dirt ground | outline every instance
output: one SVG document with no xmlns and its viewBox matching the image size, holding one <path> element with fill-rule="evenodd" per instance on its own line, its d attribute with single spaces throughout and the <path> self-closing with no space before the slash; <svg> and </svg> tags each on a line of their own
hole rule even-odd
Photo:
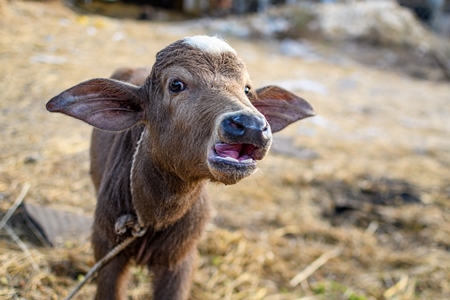
<svg viewBox="0 0 450 300">
<path fill-rule="evenodd" d="M 209 185 L 214 217 L 199 247 L 199 257 L 191 299 L 353 299 L 450 299 L 450 84 L 442 80 L 417 79 L 403 74 L 394 68 L 382 70 L 353 61 L 349 56 L 336 61 L 332 46 L 319 45 L 322 59 L 309 61 L 283 55 L 274 41 L 244 40 L 227 37 L 228 41 L 246 61 L 255 86 L 273 83 L 288 87 L 312 103 L 319 115 L 298 123 L 277 134 L 274 150 L 260 165 L 259 173 L 233 186 Z M 88 175 L 90 127 L 74 119 L 46 112 L 45 104 L 52 96 L 81 81 L 96 77 L 108 77 L 117 67 L 151 65 L 158 50 L 183 36 L 210 32 L 194 31 L 183 25 L 110 19 L 105 17 L 80 15 L 56 2 L 29 2 L 0 0 L 0 216 L 4 215 L 26 184 L 31 185 L 24 201 L 91 216 L 95 206 L 94 192 Z M 52 248 L 42 247 L 21 235 L 30 254 L 25 254 L 2 229 L 0 233 L 0 299 L 60 299 L 67 295 L 93 263 L 89 240 L 72 240 Z M 129 291 L 129 299 L 148 299 L 150 279 L 145 269 L 134 268 Z M 93 283 L 82 290 L 78 299 L 90 299 L 96 289 Z"/>
</svg>

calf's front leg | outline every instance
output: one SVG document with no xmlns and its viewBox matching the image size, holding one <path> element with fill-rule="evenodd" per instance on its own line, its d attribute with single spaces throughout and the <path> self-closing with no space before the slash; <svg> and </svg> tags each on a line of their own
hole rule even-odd
<svg viewBox="0 0 450 300">
<path fill-rule="evenodd" d="M 129 279 L 129 257 L 125 252 L 121 252 L 100 270 L 97 277 L 97 290 L 95 298 L 97 300 L 123 300 L 127 299 L 127 287 Z M 104 257 L 110 250 L 106 245 L 108 244 L 105 241 L 94 234 L 93 238 L 94 254 L 96 261 L 98 261 Z"/>
<path fill-rule="evenodd" d="M 176 265 L 171 267 L 159 265 L 151 265 L 150 267 L 154 274 L 153 290 L 154 298 L 152 299 L 165 300 L 186 300 L 189 296 L 193 270 L 196 256 L 196 247 L 193 247 L 188 253 L 185 258 Z"/>
</svg>

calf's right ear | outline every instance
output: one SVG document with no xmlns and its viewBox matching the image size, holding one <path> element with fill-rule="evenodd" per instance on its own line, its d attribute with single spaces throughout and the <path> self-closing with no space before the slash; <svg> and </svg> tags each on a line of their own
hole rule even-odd
<svg viewBox="0 0 450 300">
<path fill-rule="evenodd" d="M 100 129 L 111 131 L 121 131 L 129 128 L 141 121 L 144 117 L 142 96 L 138 87 L 127 83 L 111 79 L 93 79 L 88 81 L 81 83 L 63 92 L 49 101 L 46 106 L 47 110 L 51 112 L 59 112 L 81 120 Z"/>
<path fill-rule="evenodd" d="M 251 100 L 252 104 L 265 116 L 270 125 L 273 132 L 277 132 L 294 122 L 309 117 L 314 116 L 316 113 L 313 107 L 307 101 L 280 87 L 276 86 L 266 86 L 255 91 L 257 95 L 256 99 Z"/>
</svg>

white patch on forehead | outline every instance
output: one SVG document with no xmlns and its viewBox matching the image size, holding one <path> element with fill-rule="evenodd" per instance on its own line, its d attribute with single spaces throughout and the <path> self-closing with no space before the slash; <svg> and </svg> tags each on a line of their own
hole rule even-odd
<svg viewBox="0 0 450 300">
<path fill-rule="evenodd" d="M 200 35 L 196 36 L 190 37 L 185 38 L 183 43 L 199 49 L 203 51 L 211 53 L 218 54 L 226 52 L 231 52 L 236 54 L 236 51 L 227 43 L 219 37 L 212 37 L 204 35 Z"/>
</svg>

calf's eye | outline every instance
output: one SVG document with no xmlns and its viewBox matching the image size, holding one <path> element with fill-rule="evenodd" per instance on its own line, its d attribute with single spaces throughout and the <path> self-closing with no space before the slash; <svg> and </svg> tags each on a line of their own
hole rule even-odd
<svg viewBox="0 0 450 300">
<path fill-rule="evenodd" d="M 181 81 L 177 79 L 173 79 L 169 84 L 169 89 L 171 93 L 178 93 L 184 91 L 186 89 L 186 85 Z"/>
<path fill-rule="evenodd" d="M 248 86 L 246 86 L 244 90 L 244 91 L 247 96 L 250 92 L 250 87 Z"/>
</svg>

